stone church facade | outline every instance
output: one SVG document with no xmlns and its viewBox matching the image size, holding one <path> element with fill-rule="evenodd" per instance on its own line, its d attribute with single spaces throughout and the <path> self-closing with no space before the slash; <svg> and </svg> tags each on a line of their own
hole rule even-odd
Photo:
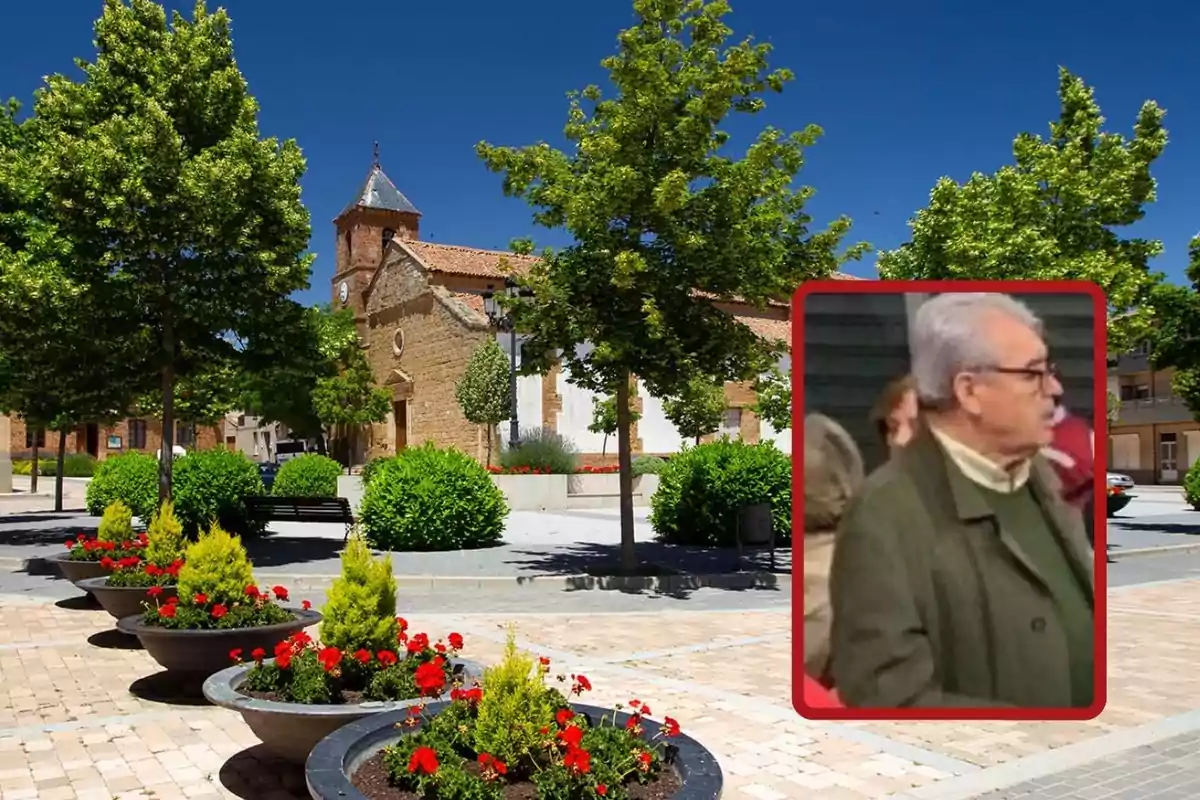
<svg viewBox="0 0 1200 800">
<path fill-rule="evenodd" d="M 419 212 L 375 163 L 359 194 L 334 221 L 337 234 L 336 267 L 331 289 L 335 308 L 352 308 L 377 384 L 391 392 L 392 409 L 386 422 L 375 426 L 354 461 L 392 454 L 405 447 L 429 441 L 455 447 L 482 459 L 486 451 L 485 432 L 465 420 L 455 398 L 455 387 L 475 349 L 496 333 L 484 312 L 482 293 L 503 288 L 502 258 L 518 274 L 536 259 L 502 252 L 421 241 Z M 546 375 L 519 379 L 518 410 L 522 429 L 533 426 L 551 428 L 575 442 L 586 464 L 615 460 L 615 441 L 602 448 L 586 429 L 591 397 L 575 397 L 582 391 L 566 382 L 556 367 Z M 661 405 L 639 384 L 633 402 L 643 417 L 633 430 L 633 452 L 676 452 L 678 445 L 663 428 Z M 790 308 L 783 304 L 762 311 L 747 305 L 726 304 L 721 306 L 764 337 L 790 341 Z M 748 385 L 730 383 L 726 387 L 731 432 L 753 443 L 764 434 L 751 408 L 755 396 Z M 498 339 L 507 350 L 508 335 Z M 774 431 L 777 440 L 788 438 Z"/>
</svg>

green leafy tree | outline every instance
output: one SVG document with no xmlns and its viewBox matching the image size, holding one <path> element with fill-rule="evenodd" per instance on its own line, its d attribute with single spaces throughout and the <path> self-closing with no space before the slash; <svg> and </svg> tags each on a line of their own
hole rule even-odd
<svg viewBox="0 0 1200 800">
<path fill-rule="evenodd" d="M 14 118 L 20 107 L 13 101 L 0 110 L 0 359 L 4 364 L 5 379 L 0 383 L 0 412 L 18 415 L 35 431 L 52 430 L 59 433 L 54 507 L 61 510 L 67 435 L 84 422 L 105 423 L 117 418 L 143 381 L 137 363 L 146 352 L 147 336 L 125 327 L 121 318 L 109 314 L 111 292 L 90 290 L 70 275 L 72 271 L 92 268 L 87 251 L 48 220 L 46 197 L 39 186 L 38 162 L 48 144 L 36 118 L 19 124 Z M 35 436 L 31 481 L 36 492 L 40 457 Z"/>
<path fill-rule="evenodd" d="M 1103 289 L 1114 312 L 1109 319 L 1109 342 L 1116 350 L 1143 338 L 1153 313 L 1146 301 L 1161 276 L 1150 272 L 1148 262 L 1162 250 L 1160 241 L 1121 237 L 1119 232 L 1143 218 L 1145 206 L 1156 199 L 1156 183 L 1149 170 L 1168 142 L 1163 124 L 1164 110 L 1149 100 L 1139 110 L 1132 138 L 1102 130 L 1104 121 L 1091 87 L 1065 69 L 1059 69 L 1060 116 L 1046 138 L 1023 132 L 1013 143 L 1014 163 L 988 175 L 976 173 L 963 185 L 944 177 L 933 188 L 928 205 L 911 220 L 912 240 L 895 250 L 880 254 L 878 268 L 884 279 L 1079 279 L 1093 281 Z"/>
<path fill-rule="evenodd" d="M 1118 421 L 1121 401 L 1117 395 L 1108 391 L 1106 399 L 1106 409 L 1107 419 L 1110 424 Z"/>
<path fill-rule="evenodd" d="M 766 421 L 777 431 L 790 429 L 792 425 L 792 401 L 790 377 L 777 368 L 773 368 L 760 376 L 754 383 L 756 399 L 753 409 L 759 418 Z"/>
<path fill-rule="evenodd" d="M 465 370 L 455 389 L 455 397 L 467 421 L 473 424 L 486 426 L 487 436 L 487 464 L 491 465 L 495 427 L 501 422 L 511 417 L 511 391 L 510 366 L 503 350 L 495 338 L 491 337 L 473 352 Z"/>
<path fill-rule="evenodd" d="M 46 142 L 36 167 L 51 221 L 75 247 L 76 257 L 63 267 L 69 278 L 94 296 L 109 298 L 108 314 L 126 330 L 149 333 L 155 345 L 137 365 L 143 374 L 156 376 L 162 396 L 163 450 L 169 453 L 174 445 L 176 383 L 199 364 L 235 358 L 234 337 L 257 335 L 277 322 L 265 316 L 292 292 L 307 287 L 311 257 L 306 254 L 310 235 L 309 216 L 299 197 L 305 162 L 295 142 L 259 138 L 258 108 L 235 61 L 228 14 L 221 10 L 211 13 L 198 1 L 191 21 L 176 12 L 169 23 L 163 7 L 150 0 L 107 0 L 95 26 L 96 60 L 80 62 L 82 81 L 55 74 L 38 96 L 34 111 Z M 160 496 L 170 497 L 172 458 L 160 459 Z"/>
<path fill-rule="evenodd" d="M 1153 329 L 1146 341 L 1150 344 L 1150 357 L 1157 369 L 1173 369 L 1172 384 L 1173 392 L 1182 399 L 1195 418 L 1200 419 L 1200 234 L 1189 242 L 1190 261 L 1185 273 L 1190 285 L 1186 286 L 1164 283 L 1155 287 L 1151 303 L 1155 313 Z"/>
<path fill-rule="evenodd" d="M 283 423 L 295 437 L 307 439 L 322 437 L 326 431 L 313 405 L 313 393 L 319 381 L 336 377 L 345 367 L 359 345 L 353 313 L 348 309 L 333 310 L 329 304 L 306 307 L 285 299 L 268 316 L 281 322 L 241 344 L 242 368 L 241 394 L 243 408 L 261 418 L 264 423 Z"/>
<path fill-rule="evenodd" d="M 606 455 L 607 439 L 618 432 L 618 421 L 617 402 L 615 394 L 602 397 L 593 397 L 593 412 L 592 419 L 588 426 L 589 432 L 603 435 L 602 448 L 602 455 Z M 631 405 L 628 411 L 629 425 L 635 424 L 640 418 L 640 414 Z"/>
<path fill-rule="evenodd" d="M 723 384 L 698 376 L 689 381 L 675 397 L 665 399 L 663 403 L 664 416 L 676 427 L 681 436 L 691 439 L 698 445 L 702 436 L 716 432 L 720 428 L 726 409 L 726 400 Z"/>
<path fill-rule="evenodd" d="M 352 455 L 348 446 L 361 428 L 386 420 L 391 404 L 391 392 L 375 386 L 374 377 L 362 349 L 356 345 L 346 354 L 345 365 L 336 376 L 318 379 L 312 393 L 313 409 L 329 439 L 338 436 L 346 446 L 345 466 L 349 466 Z"/>
<path fill-rule="evenodd" d="M 822 133 L 815 125 L 792 135 L 768 126 L 740 158 L 728 149 L 729 134 L 722 126 L 735 114 L 754 115 L 765 109 L 764 95 L 780 92 L 794 74 L 768 67 L 769 45 L 749 40 L 731 44 L 725 0 L 634 0 L 634 25 L 618 35 L 618 52 L 602 61 L 612 92 L 592 86 L 571 95 L 564 135 L 570 146 L 564 151 L 544 143 L 518 148 L 479 143 L 476 150 L 489 169 L 504 176 L 504 193 L 525 199 L 533 208 L 536 224 L 566 231 L 575 241 L 558 252 L 548 252 L 522 279 L 537 299 L 532 303 L 501 297 L 519 329 L 529 337 L 524 352 L 560 357 L 570 382 L 599 393 L 616 386 L 622 565 L 635 570 L 628 380 L 635 374 L 656 397 L 672 396 L 696 373 L 734 382 L 750 378 L 776 359 L 775 344 L 763 341 L 719 304 L 737 298 L 758 307 L 788 295 L 804 280 L 829 276 L 839 264 L 838 248 L 851 223 L 843 217 L 821 232 L 811 234 L 804 207 L 813 190 L 792 185 L 804 161 L 804 152 Z M 545 369 L 545 361 L 527 360 L 526 371 Z M 514 244 L 518 253 L 532 250 L 528 241 Z M 860 257 L 864 247 L 851 247 L 846 257 Z"/>
</svg>

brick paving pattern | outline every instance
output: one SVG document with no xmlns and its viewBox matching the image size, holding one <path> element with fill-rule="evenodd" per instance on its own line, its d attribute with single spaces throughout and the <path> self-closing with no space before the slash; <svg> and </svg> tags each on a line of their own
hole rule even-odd
<svg viewBox="0 0 1200 800">
<path fill-rule="evenodd" d="M 1029 781 L 978 796 L 978 800 L 1031 800 L 1035 798 L 1051 800 L 1192 800 L 1200 796 L 1200 733 L 1189 733 L 1127 751 L 1116 757 L 1103 759 L 1044 778 Z"/>
<path fill-rule="evenodd" d="M 1200 593 L 1196 582 L 1134 588 L 1111 595 L 1109 707 L 1098 720 L 1082 723 L 820 723 L 801 720 L 790 707 L 790 616 L 780 609 L 727 613 L 682 611 L 623 614 L 523 614 L 514 616 L 522 646 L 554 659 L 556 670 L 586 672 L 596 689 L 590 700 L 603 706 L 637 697 L 679 720 L 686 731 L 715 751 L 726 775 L 726 798 L 864 800 L 953 785 L 995 766 L 1179 715 L 1200 698 L 1200 675 L 1187 668 L 1200 660 L 1200 638 L 1192 621 L 1200 614 Z M 0 596 L 0 800 L 133 800 L 137 798 L 253 798 L 257 800 L 298 800 L 307 796 L 300 771 L 271 760 L 236 714 L 199 703 L 175 701 L 148 655 L 119 641 L 105 612 L 34 597 Z M 1094 794 L 1090 786 L 1104 769 L 1102 787 L 1139 773 L 1147 780 L 1116 789 L 1133 792 L 1170 777 L 1176 795 L 1200 777 L 1195 739 L 1183 737 L 990 794 L 986 798 L 1052 797 L 1056 787 L 1071 787 L 1071 798 L 1150 796 L 1133 794 Z M 503 643 L 505 617 L 498 614 L 410 614 L 412 626 L 438 636 L 456 630 L 467 637 L 470 658 L 494 663 Z M 1125 759 L 1146 759 L 1131 766 L 1112 772 Z"/>
</svg>

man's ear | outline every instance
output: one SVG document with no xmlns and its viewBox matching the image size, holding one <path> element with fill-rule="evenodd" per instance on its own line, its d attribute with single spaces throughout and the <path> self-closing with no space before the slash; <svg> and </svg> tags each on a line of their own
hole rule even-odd
<svg viewBox="0 0 1200 800">
<path fill-rule="evenodd" d="M 978 385 L 973 376 L 965 373 L 961 373 L 955 377 L 952 386 L 953 392 L 958 405 L 963 411 L 972 416 L 978 416 L 981 412 L 981 406 L 978 395 Z"/>
</svg>

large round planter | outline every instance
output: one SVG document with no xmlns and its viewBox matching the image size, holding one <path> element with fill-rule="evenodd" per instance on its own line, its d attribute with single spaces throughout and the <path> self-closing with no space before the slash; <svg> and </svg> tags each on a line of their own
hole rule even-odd
<svg viewBox="0 0 1200 800">
<path fill-rule="evenodd" d="M 119 619 L 130 616 L 142 614 L 145 610 L 144 604 L 154 600 L 147 594 L 147 587 L 105 586 L 108 575 L 76 581 L 76 586 L 93 595 L 102 607 L 115 618 Z M 162 586 L 162 591 L 156 598 L 162 604 L 177 594 L 176 586 Z"/>
<path fill-rule="evenodd" d="M 139 613 L 119 619 L 116 626 L 121 632 L 137 636 L 146 652 L 167 671 L 196 679 L 204 678 L 225 668 L 230 664 L 230 652 L 238 648 L 248 654 L 258 647 L 271 652 L 277 643 L 321 620 L 321 613 L 309 610 L 287 608 L 295 615 L 292 620 L 271 625 L 246 628 L 207 630 L 178 630 L 142 624 L 143 615 Z"/>
<path fill-rule="evenodd" d="M 45 560 L 55 565 L 64 578 L 73 583 L 88 579 L 107 575 L 109 571 L 97 561 L 73 561 L 69 559 L 69 552 L 64 551 L 47 557 Z"/>
<path fill-rule="evenodd" d="M 239 712 L 266 749 L 284 760 L 303 765 L 315 746 L 324 738 L 345 725 L 371 715 L 395 711 L 405 711 L 418 700 L 410 699 L 395 701 L 366 702 L 358 704 L 314 705 L 256 699 L 242 694 L 238 690 L 254 664 L 247 663 L 230 667 L 209 677 L 203 685 L 203 695 L 213 704 Z M 462 659 L 452 659 L 453 670 L 465 686 L 482 679 L 483 667 L 478 663 Z"/>
<path fill-rule="evenodd" d="M 419 730 L 421 726 L 408 727 L 403 725 L 407 715 L 407 709 L 363 717 L 339 729 L 320 741 L 309 756 L 305 767 L 307 787 L 313 800 L 368 800 L 353 786 L 352 777 L 362 764 L 382 749 Z M 694 739 L 683 734 L 669 739 L 668 767 L 675 770 L 682 784 L 671 800 L 719 800 L 723 784 L 722 772 L 714 755 Z M 572 708 L 594 721 L 603 715 L 613 715 L 612 709 L 573 703 Z M 438 701 L 427 705 L 424 713 L 428 716 L 435 715 L 448 705 L 450 701 Z M 659 723 L 644 718 L 645 738 L 649 739 L 659 732 Z M 616 711 L 615 725 L 624 726 L 630 715 Z"/>
</svg>

